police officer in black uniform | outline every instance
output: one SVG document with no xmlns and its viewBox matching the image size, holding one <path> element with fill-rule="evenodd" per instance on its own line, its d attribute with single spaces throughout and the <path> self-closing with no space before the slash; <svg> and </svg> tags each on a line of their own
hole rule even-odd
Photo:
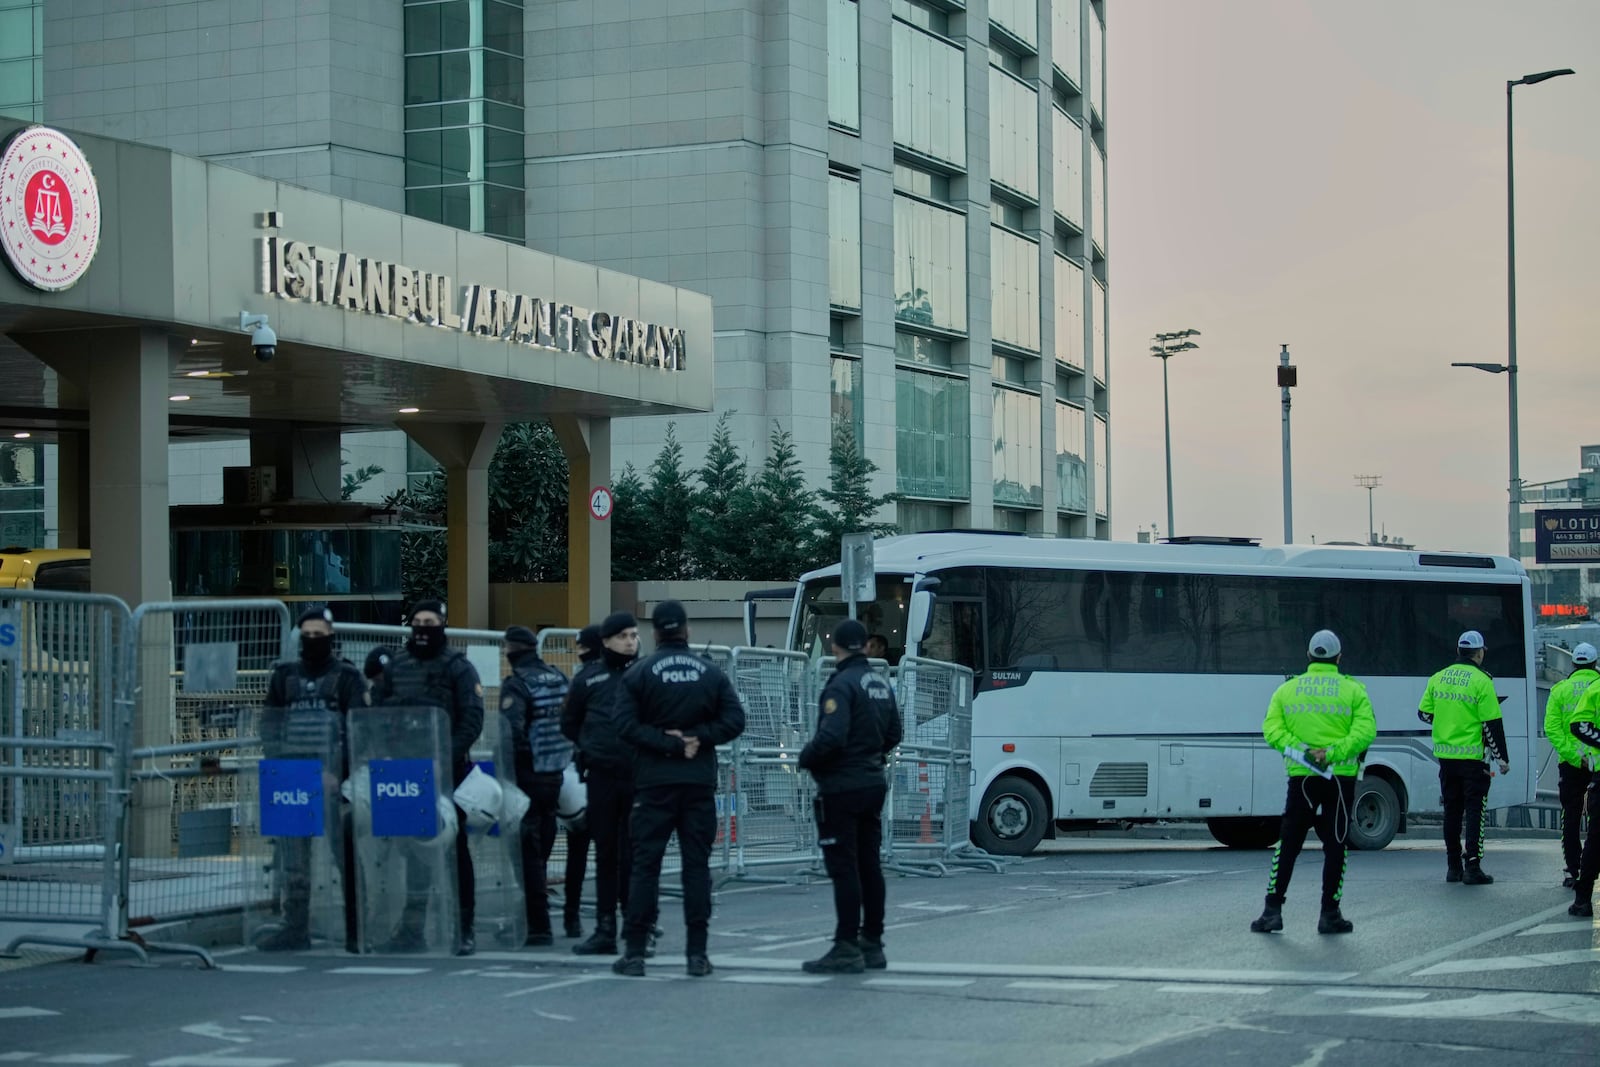
<svg viewBox="0 0 1600 1067">
<path fill-rule="evenodd" d="M 376 684 L 377 680 L 383 673 L 394 654 L 394 649 L 383 647 L 375 647 L 370 650 L 365 658 L 362 670 L 363 675 L 369 684 Z"/>
<path fill-rule="evenodd" d="M 595 848 L 596 929 L 588 939 L 572 947 L 579 955 L 609 955 L 617 953 L 617 908 L 627 909 L 632 859 L 628 818 L 635 799 L 631 748 L 623 744 L 616 729 L 617 682 L 637 657 L 639 642 L 637 620 L 629 612 L 614 612 L 601 623 L 598 632 L 604 650 L 601 658 L 589 672 L 579 671 L 562 714 L 562 733 L 578 745 L 580 766 L 587 785 L 586 823 Z"/>
<path fill-rule="evenodd" d="M 548 946 L 553 944 L 547 884 L 547 864 L 554 842 L 562 775 L 573 756 L 573 743 L 560 733 L 561 712 L 570 687 L 564 674 L 538 656 L 536 635 L 525 626 L 512 626 L 505 631 L 505 653 L 513 673 L 502 681 L 500 689 L 501 728 L 509 732 L 516 784 L 528 797 L 531 804 L 521 823 L 522 876 L 528 927 L 526 946 Z"/>
<path fill-rule="evenodd" d="M 338 784 L 348 776 L 347 717 L 350 709 L 368 704 L 367 685 L 355 667 L 334 656 L 333 616 L 324 608 L 309 609 L 299 616 L 300 658 L 275 664 L 268 680 L 261 727 L 265 758 L 323 758 L 324 804 L 338 804 Z M 310 881 L 313 843 L 312 838 L 283 838 L 276 841 L 276 855 L 285 872 L 284 927 L 257 944 L 264 951 L 288 951 L 309 948 Z M 340 863 L 345 912 L 347 952 L 360 952 L 353 835 L 349 810 L 345 808 L 333 825 L 329 843 Z"/>
<path fill-rule="evenodd" d="M 583 885 L 591 841 L 586 808 L 581 815 L 563 824 L 566 841 L 566 857 L 563 911 L 565 937 L 583 938 L 580 912 Z M 598 625 L 591 624 L 581 629 L 575 642 L 581 664 L 570 682 L 573 687 L 586 683 L 588 678 L 604 670 L 604 650 Z"/>
<path fill-rule="evenodd" d="M 838 668 L 821 695 L 816 735 L 801 751 L 798 764 L 812 774 L 818 788 L 815 810 L 825 867 L 833 884 L 836 924 L 833 947 L 822 957 L 802 965 L 810 973 L 861 973 L 865 968 L 886 968 L 883 941 L 887 893 L 880 863 L 882 808 L 887 790 L 884 771 L 886 756 L 901 742 L 902 726 L 893 690 L 885 678 L 871 669 L 866 651 L 869 637 L 862 623 L 849 618 L 836 625 L 831 640 Z"/>
<path fill-rule="evenodd" d="M 449 648 L 445 622 L 445 606 L 440 600 L 418 601 L 407 618 L 412 633 L 402 650 L 396 652 L 374 684 L 373 703 L 401 706 L 434 706 L 445 710 L 450 724 L 452 789 L 459 786 L 472 769 L 470 749 L 480 736 L 484 721 L 483 688 L 477 671 L 461 651 Z M 475 953 L 475 876 L 468 845 L 465 812 L 457 808 L 456 858 L 460 912 L 460 936 L 455 954 L 466 957 Z M 428 901 L 423 882 L 412 881 L 419 872 L 408 864 L 408 897 L 398 929 L 382 950 L 390 952 L 418 951 L 424 947 L 423 927 Z"/>
<path fill-rule="evenodd" d="M 718 776 L 716 745 L 731 742 L 744 731 L 745 713 L 729 679 L 717 666 L 689 651 L 687 614 L 677 601 L 664 601 L 652 613 L 657 650 L 629 670 L 619 682 L 618 723 L 620 736 L 634 751 L 636 799 L 630 827 L 634 845 L 634 860 L 625 934 L 625 954 L 612 964 L 614 973 L 641 977 L 645 972 L 645 952 L 656 912 L 660 870 L 669 839 L 676 830 L 681 854 L 685 925 L 687 929 L 686 970 L 691 977 L 713 973 L 707 952 L 711 899 L 710 852 L 715 840 L 717 821 L 715 798 Z"/>
</svg>

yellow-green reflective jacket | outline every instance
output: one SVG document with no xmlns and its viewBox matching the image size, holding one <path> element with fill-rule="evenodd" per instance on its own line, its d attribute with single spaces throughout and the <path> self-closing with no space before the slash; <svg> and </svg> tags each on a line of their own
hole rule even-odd
<svg viewBox="0 0 1600 1067">
<path fill-rule="evenodd" d="M 1336 775 L 1354 776 L 1359 770 L 1358 757 L 1367 750 L 1376 738 L 1376 718 L 1363 683 L 1341 674 L 1335 664 L 1312 663 L 1305 673 L 1281 684 L 1272 697 L 1262 726 L 1266 742 L 1280 752 L 1290 748 L 1327 748 L 1329 765 Z M 1287 757 L 1284 764 L 1290 776 L 1304 776 L 1313 772 Z"/>
</svg>

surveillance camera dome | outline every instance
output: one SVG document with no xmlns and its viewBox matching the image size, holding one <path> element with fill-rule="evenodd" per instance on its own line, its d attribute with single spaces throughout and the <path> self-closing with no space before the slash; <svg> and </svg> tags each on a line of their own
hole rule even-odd
<svg viewBox="0 0 1600 1067">
<path fill-rule="evenodd" d="M 269 326 L 261 325 L 253 331 L 252 340 L 253 351 L 257 360 L 264 363 L 272 360 L 276 353 L 276 334 Z"/>
</svg>

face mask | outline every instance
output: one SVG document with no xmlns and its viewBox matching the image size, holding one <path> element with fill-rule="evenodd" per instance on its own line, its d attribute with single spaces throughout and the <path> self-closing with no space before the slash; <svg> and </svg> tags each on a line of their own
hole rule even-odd
<svg viewBox="0 0 1600 1067">
<path fill-rule="evenodd" d="M 414 653 L 424 655 L 437 653 L 445 647 L 446 639 L 444 628 L 436 626 L 413 626 L 411 630 L 412 636 L 408 643 Z"/>
<path fill-rule="evenodd" d="M 301 658 L 309 663 L 322 663 L 331 658 L 333 645 L 333 636 L 321 634 L 302 634 L 300 640 Z"/>
</svg>

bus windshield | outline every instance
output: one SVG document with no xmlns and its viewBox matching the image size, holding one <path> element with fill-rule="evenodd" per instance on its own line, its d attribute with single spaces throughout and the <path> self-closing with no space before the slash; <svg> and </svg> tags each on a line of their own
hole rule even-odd
<svg viewBox="0 0 1600 1067">
<path fill-rule="evenodd" d="M 841 596 L 841 579 L 837 576 L 816 579 L 806 584 L 802 592 L 800 617 L 792 648 L 817 658 L 831 654 L 829 639 L 835 625 L 849 614 Z M 876 599 L 869 603 L 857 603 L 857 616 L 871 635 L 883 635 L 888 646 L 888 661 L 894 665 L 905 652 L 907 608 L 912 587 L 911 575 L 879 573 L 876 578 Z"/>
</svg>

